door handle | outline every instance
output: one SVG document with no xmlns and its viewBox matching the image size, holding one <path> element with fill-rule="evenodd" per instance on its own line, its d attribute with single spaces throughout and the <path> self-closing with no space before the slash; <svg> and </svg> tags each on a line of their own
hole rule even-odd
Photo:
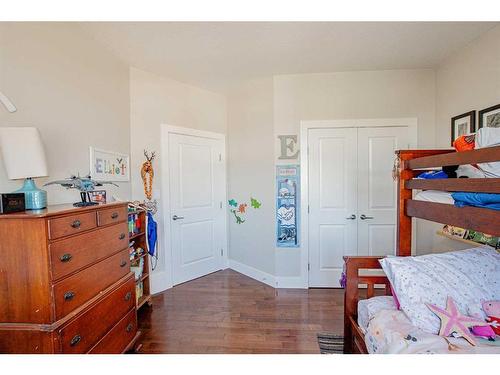
<svg viewBox="0 0 500 375">
<path fill-rule="evenodd" d="M 350 216 L 345 218 L 348 220 L 355 220 L 356 218 L 356 216 L 357 215 L 353 214 Z"/>
<path fill-rule="evenodd" d="M 374 219 L 374 217 L 367 216 L 363 214 L 360 216 L 361 221 L 362 220 L 365 220 Z"/>
<path fill-rule="evenodd" d="M 174 221 L 183 219 L 185 218 L 181 216 L 173 215 L 172 220 L 174 220 Z"/>
</svg>

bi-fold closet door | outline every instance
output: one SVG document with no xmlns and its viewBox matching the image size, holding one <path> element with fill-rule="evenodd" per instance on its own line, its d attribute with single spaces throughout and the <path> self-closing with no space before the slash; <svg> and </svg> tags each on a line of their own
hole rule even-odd
<svg viewBox="0 0 500 375">
<path fill-rule="evenodd" d="M 395 150 L 408 147 L 409 137 L 408 127 L 369 127 L 365 128 L 334 128 L 310 129 L 308 133 L 309 231 L 308 239 L 309 247 L 309 287 L 338 287 L 343 265 L 343 255 L 386 255 L 395 253 L 396 221 L 396 185 L 392 178 L 392 169 Z"/>
</svg>

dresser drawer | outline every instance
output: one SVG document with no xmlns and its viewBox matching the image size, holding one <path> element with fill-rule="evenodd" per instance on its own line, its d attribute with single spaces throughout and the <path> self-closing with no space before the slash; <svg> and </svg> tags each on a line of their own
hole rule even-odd
<svg viewBox="0 0 500 375">
<path fill-rule="evenodd" d="M 135 306 L 120 322 L 116 324 L 108 334 L 95 346 L 87 353 L 92 354 L 118 354 L 123 352 L 127 346 L 135 337 L 137 330 L 137 320 Z"/>
<path fill-rule="evenodd" d="M 131 309 L 135 307 L 135 282 L 132 273 L 129 278 L 116 289 L 105 297 L 95 305 L 63 328 L 60 332 L 63 353 L 85 353 L 97 343 L 100 339 L 104 337 L 109 330 Z"/>
<path fill-rule="evenodd" d="M 96 226 L 96 215 L 95 211 L 91 211 L 93 212 L 89 212 L 51 219 L 48 220 L 49 232 L 49 239 L 53 240 L 54 239 L 77 233 L 97 227 Z"/>
<path fill-rule="evenodd" d="M 99 226 L 103 226 L 115 223 L 127 221 L 128 211 L 127 206 L 115 207 L 117 208 L 98 210 L 97 213 L 97 221 Z"/>
<path fill-rule="evenodd" d="M 60 319 L 123 277 L 130 271 L 129 249 L 128 248 L 87 268 L 57 283 L 53 287 L 53 291 L 55 303 L 56 320 Z"/>
<path fill-rule="evenodd" d="M 98 260 L 103 259 L 116 252 L 128 247 L 128 229 L 126 223 L 118 224 L 61 240 L 50 244 L 49 247 L 51 261 L 52 275 L 52 279 L 58 279 L 86 266 Z"/>
</svg>

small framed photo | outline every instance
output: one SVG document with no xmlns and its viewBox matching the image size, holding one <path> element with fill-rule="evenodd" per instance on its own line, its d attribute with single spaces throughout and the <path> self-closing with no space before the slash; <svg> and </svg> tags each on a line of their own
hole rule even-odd
<svg viewBox="0 0 500 375">
<path fill-rule="evenodd" d="M 96 190 L 90 192 L 90 198 L 91 202 L 101 204 L 106 204 L 106 191 L 104 190 Z"/>
<path fill-rule="evenodd" d="M 463 135 L 471 134 L 475 132 L 475 111 L 471 111 L 451 118 L 451 147 L 455 139 Z"/>
<path fill-rule="evenodd" d="M 485 127 L 489 127 L 500 128 L 500 104 L 479 111 L 479 128 Z"/>
</svg>

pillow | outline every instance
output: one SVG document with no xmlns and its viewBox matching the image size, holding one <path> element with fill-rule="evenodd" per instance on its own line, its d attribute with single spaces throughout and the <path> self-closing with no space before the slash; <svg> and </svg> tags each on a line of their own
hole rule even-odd
<svg viewBox="0 0 500 375">
<path fill-rule="evenodd" d="M 408 317 L 415 326 L 427 332 L 435 334 L 439 333 L 440 323 L 439 318 L 428 309 L 426 304 L 445 306 L 448 295 L 457 301 L 457 308 L 464 314 L 485 317 L 481 307 L 481 300 L 500 300 L 500 255 L 495 250 L 485 247 L 438 254 L 433 254 L 411 257 L 388 257 L 380 260 L 381 265 L 387 276 L 397 296 L 401 309 Z"/>
<path fill-rule="evenodd" d="M 476 138 L 476 148 L 479 149 L 483 148 L 496 146 L 500 145 L 500 128 L 487 127 L 483 127 L 478 130 Z M 500 177 L 500 162 L 491 162 L 489 163 L 479 163 L 478 166 L 484 173 L 486 177 L 492 178 L 496 178 Z"/>
</svg>

